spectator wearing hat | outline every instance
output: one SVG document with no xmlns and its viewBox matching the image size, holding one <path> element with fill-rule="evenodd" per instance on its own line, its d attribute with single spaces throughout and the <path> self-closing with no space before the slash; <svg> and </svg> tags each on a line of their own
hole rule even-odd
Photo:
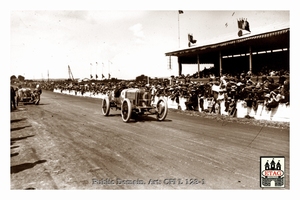
<svg viewBox="0 0 300 200">
<path fill-rule="evenodd" d="M 290 100 L 289 84 L 289 81 L 287 80 L 285 80 L 283 85 L 279 88 L 280 93 L 282 96 L 281 103 L 285 103 L 288 104 Z"/>
<path fill-rule="evenodd" d="M 287 80 L 285 79 L 287 78 L 282 75 L 280 75 L 278 82 L 280 85 L 283 85 L 285 80 Z"/>
<path fill-rule="evenodd" d="M 264 100 L 264 92 L 262 86 L 262 84 L 258 82 L 255 84 L 255 87 L 253 89 L 254 96 L 258 97 L 257 98 L 257 100 Z"/>
<path fill-rule="evenodd" d="M 196 90 L 195 88 L 191 88 L 189 92 L 188 90 L 188 95 L 187 99 L 188 98 L 186 102 L 185 103 L 187 109 L 190 110 L 197 110 L 198 108 L 198 95 L 196 94 Z"/>
<path fill-rule="evenodd" d="M 255 88 L 254 87 L 252 94 L 253 94 L 252 101 L 252 109 L 256 112 L 258 108 L 258 96 Z"/>
<path fill-rule="evenodd" d="M 254 85 L 255 83 L 252 81 L 251 76 L 247 75 L 246 78 L 246 84 Z"/>
<path fill-rule="evenodd" d="M 227 93 L 225 95 L 225 112 L 229 112 L 228 113 L 230 116 L 230 111 L 234 108 L 232 107 L 236 107 L 236 103 L 235 99 L 236 101 L 237 91 L 237 86 L 233 84 L 227 84 Z M 228 109 L 233 108 L 230 110 Z"/>
<path fill-rule="evenodd" d="M 217 99 L 213 107 L 214 113 L 218 115 L 219 113 L 220 115 L 220 101 L 218 100 Z"/>
<path fill-rule="evenodd" d="M 190 83 L 191 76 L 189 75 L 191 74 L 187 74 L 184 79 L 186 84 L 189 83 Z"/>
<path fill-rule="evenodd" d="M 271 91 L 269 95 L 267 95 L 268 99 L 267 97 L 266 103 L 267 104 L 265 104 L 269 111 L 273 108 L 276 108 L 279 104 L 282 97 L 280 93 L 276 93 L 275 91 Z"/>
<path fill-rule="evenodd" d="M 233 99 L 229 97 L 229 100 L 230 102 L 228 106 L 228 111 L 227 111 L 229 116 L 230 116 L 234 117 L 236 113 L 236 109 L 237 111 L 236 107 L 236 103 L 235 99 Z"/>
<path fill-rule="evenodd" d="M 198 85 L 197 93 L 198 97 L 198 105 L 201 107 L 199 108 L 201 112 L 202 111 L 204 110 L 204 106 L 205 90 L 205 86 L 204 88 L 205 84 L 203 82 L 199 82 Z"/>
<path fill-rule="evenodd" d="M 267 76 L 268 85 L 268 89 L 269 87 L 270 91 L 272 91 L 279 87 L 281 85 L 277 82 L 278 83 L 275 83 L 273 78 L 269 76 L 268 78 Z"/>
<path fill-rule="evenodd" d="M 157 85 L 156 88 L 155 96 L 160 97 L 160 96 L 164 96 L 164 87 L 160 85 Z"/>
<path fill-rule="evenodd" d="M 187 84 L 181 84 L 180 91 L 179 89 L 180 93 L 180 97 L 185 98 L 189 97 L 188 96 L 187 89 Z"/>
<path fill-rule="evenodd" d="M 215 99 L 213 97 L 209 97 L 208 99 L 207 97 L 207 104 L 208 102 L 207 108 L 209 113 L 213 112 L 214 110 L 215 103 Z"/>
<path fill-rule="evenodd" d="M 227 95 L 233 99 L 235 100 L 236 99 L 237 91 L 237 87 L 234 83 L 233 86 L 232 84 L 230 88 L 227 92 Z"/>
<path fill-rule="evenodd" d="M 154 102 L 155 101 L 155 97 L 157 89 L 156 89 L 155 85 L 152 85 L 150 89 L 151 98 L 151 102 Z"/>
<path fill-rule="evenodd" d="M 245 73 L 241 73 L 239 77 L 239 80 L 237 81 L 244 83 L 246 82 L 246 77 Z"/>
<path fill-rule="evenodd" d="M 263 83 L 267 80 L 267 76 L 266 75 L 262 75 L 261 82 L 262 83 Z"/>
<path fill-rule="evenodd" d="M 259 102 L 260 103 L 263 103 L 264 101 L 264 93 L 263 91 L 260 83 L 257 83 L 253 89 L 253 98 L 252 107 L 254 111 L 257 111 L 258 107 Z"/>
<path fill-rule="evenodd" d="M 175 88 L 174 87 L 170 87 L 168 90 L 168 96 L 173 102 L 175 99 Z"/>
<path fill-rule="evenodd" d="M 249 71 L 246 73 L 248 74 L 246 75 L 251 77 L 252 76 L 252 72 L 250 71 Z"/>
</svg>

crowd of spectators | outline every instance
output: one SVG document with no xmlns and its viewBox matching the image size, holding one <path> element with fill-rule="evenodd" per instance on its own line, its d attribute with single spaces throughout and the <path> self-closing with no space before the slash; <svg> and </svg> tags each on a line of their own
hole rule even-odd
<svg viewBox="0 0 300 200">
<path fill-rule="evenodd" d="M 181 96 L 186 99 L 185 105 L 188 110 L 197 110 L 207 112 L 220 113 L 220 104 L 223 100 L 225 103 L 225 110 L 228 114 L 233 115 L 235 110 L 237 101 L 244 100 L 245 106 L 256 110 L 259 103 L 263 103 L 266 108 L 270 110 L 276 107 L 281 103 L 289 104 L 290 99 L 289 88 L 289 78 L 288 74 L 284 74 L 277 73 L 275 77 L 274 74 L 267 74 L 259 76 L 254 76 L 249 72 L 247 73 L 242 73 L 238 76 L 233 76 L 226 74 L 220 77 L 216 77 L 212 76 L 205 81 L 197 81 L 188 75 L 184 76 L 184 75 L 163 80 L 151 80 L 149 83 L 141 81 L 137 82 L 133 81 L 87 83 L 74 83 L 66 82 L 58 84 L 52 84 L 52 88 L 63 90 L 74 90 L 77 95 L 82 95 L 86 92 L 89 92 L 93 94 L 108 94 L 110 91 L 127 88 L 144 88 L 150 91 L 153 97 L 156 96 L 165 96 L 178 103 Z M 208 101 L 208 107 L 204 109 L 204 100 Z"/>
</svg>

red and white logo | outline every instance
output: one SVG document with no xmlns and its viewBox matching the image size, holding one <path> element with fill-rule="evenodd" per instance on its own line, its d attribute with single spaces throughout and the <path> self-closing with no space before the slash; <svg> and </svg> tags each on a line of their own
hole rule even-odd
<svg viewBox="0 0 300 200">
<path fill-rule="evenodd" d="M 260 157 L 261 173 L 260 183 L 261 187 L 284 187 L 285 182 L 284 169 L 284 157 L 282 156 L 273 156 L 269 157 L 265 156 Z"/>
</svg>

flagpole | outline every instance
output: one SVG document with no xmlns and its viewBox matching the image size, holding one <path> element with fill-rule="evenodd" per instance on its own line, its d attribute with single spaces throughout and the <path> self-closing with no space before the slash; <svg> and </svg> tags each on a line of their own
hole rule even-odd
<svg viewBox="0 0 300 200">
<path fill-rule="evenodd" d="M 180 22 L 179 18 L 180 14 L 178 11 L 178 43 L 180 49 Z"/>
<path fill-rule="evenodd" d="M 90 79 L 92 79 L 92 63 L 90 63 Z"/>
<path fill-rule="evenodd" d="M 109 65 L 110 61 L 108 61 L 108 74 L 107 75 L 109 80 L 110 76 L 110 63 Z"/>
<path fill-rule="evenodd" d="M 98 78 L 97 71 L 98 63 L 96 61 L 96 81 Z"/>
<path fill-rule="evenodd" d="M 104 63 L 102 61 L 102 81 L 103 79 L 103 73 Z"/>
<path fill-rule="evenodd" d="M 180 16 L 179 18 L 180 14 L 181 14 L 185 13 L 181 10 L 178 10 L 178 41 L 179 45 L 178 43 L 180 49 Z"/>
</svg>

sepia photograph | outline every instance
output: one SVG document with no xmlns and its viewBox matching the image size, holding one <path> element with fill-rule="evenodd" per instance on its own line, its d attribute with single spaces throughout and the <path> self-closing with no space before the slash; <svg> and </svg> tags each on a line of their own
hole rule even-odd
<svg viewBox="0 0 300 200">
<path fill-rule="evenodd" d="M 94 7 L 65 6 L 59 7 L 12 6 L 8 12 L 9 38 L 9 71 L 10 95 L 9 133 L 4 140 L 9 143 L 5 150 L 10 149 L 9 169 L 4 175 L 9 178 L 7 187 L 10 192 L 24 190 L 54 190 L 91 192 L 98 197 L 100 191 L 145 191 L 144 197 L 151 191 L 195 191 L 214 196 L 214 191 L 259 191 L 260 196 L 271 191 L 289 191 L 293 188 L 291 170 L 291 123 L 295 106 L 290 104 L 291 62 L 291 5 L 278 9 L 238 8 L 231 6 L 203 9 L 200 2 L 191 7 L 171 5 L 156 8 L 148 7 L 121 6 L 101 8 L 100 4 Z"/>
</svg>

